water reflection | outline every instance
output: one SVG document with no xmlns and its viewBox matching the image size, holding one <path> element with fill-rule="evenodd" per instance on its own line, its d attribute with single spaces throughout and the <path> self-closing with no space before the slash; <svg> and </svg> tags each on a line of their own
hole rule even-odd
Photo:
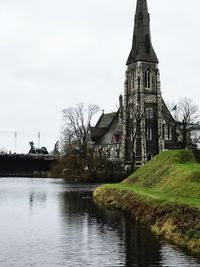
<svg viewBox="0 0 200 267">
<path fill-rule="evenodd" d="M 37 193 L 33 191 L 29 192 L 29 205 L 30 209 L 32 209 L 34 205 L 42 205 L 46 202 L 47 198 L 47 194 L 44 192 L 37 192 Z"/>
<path fill-rule="evenodd" d="M 173 250 L 171 252 L 166 250 L 166 245 L 164 246 L 148 231 L 144 229 L 139 225 L 129 218 L 123 215 L 119 212 L 109 211 L 96 205 L 91 199 L 85 199 L 86 192 L 78 192 L 68 189 L 64 192 L 60 193 L 60 203 L 61 213 L 63 217 L 63 225 L 64 236 L 68 239 L 72 234 L 73 238 L 73 242 L 71 242 L 71 250 L 76 249 L 76 243 L 79 242 L 81 250 L 85 254 L 89 249 L 90 253 L 89 258 L 98 257 L 97 254 L 101 254 L 103 258 L 103 263 L 99 258 L 99 266 L 187 266 L 187 259 L 184 254 Z M 82 227 L 83 235 L 79 232 L 78 241 L 74 234 L 74 230 L 75 232 Z M 83 261 L 83 259 L 80 253 L 77 260 Z M 197 261 L 191 261 L 188 263 L 198 265 Z M 108 257 L 111 263 L 105 262 Z M 66 252 L 66 258 L 68 255 L 67 250 Z M 180 256 L 178 258 L 176 254 Z"/>
<path fill-rule="evenodd" d="M 74 250 L 78 241 L 83 256 L 86 252 L 89 257 L 87 260 L 87 265 L 90 258 L 94 258 L 98 257 L 98 254 L 102 255 L 104 261 L 98 260 L 99 266 L 156 266 L 162 266 L 161 244 L 150 232 L 143 229 L 136 223 L 135 223 L 126 216 L 124 216 L 119 212 L 108 211 L 108 210 L 98 207 L 91 199 L 85 199 L 86 192 L 72 192 L 66 191 L 59 194 L 60 200 L 61 213 L 64 219 L 62 224 L 65 238 L 69 238 L 71 236 L 73 240 L 71 243 L 71 250 Z M 75 232 L 82 227 L 82 233 L 79 233 L 77 241 Z M 82 261 L 84 257 L 79 254 L 79 260 Z M 66 257 L 69 256 L 66 249 Z M 96 263 L 95 262 L 91 262 L 91 266 Z M 105 263 L 107 258 L 110 262 Z M 89 251 L 89 256 L 87 252 L 87 251 Z"/>
<path fill-rule="evenodd" d="M 162 263 L 163 266 L 168 266 L 172 267 L 183 266 L 191 267 L 200 266 L 200 264 L 198 264 L 199 261 L 192 259 L 192 257 L 184 255 L 184 254 L 181 250 L 174 246 L 173 245 L 163 244 L 161 249 Z"/>
<path fill-rule="evenodd" d="M 66 185 L 58 181 L 39 179 L 21 179 L 0 179 L 0 262 L 0 266 L 5 267 L 25 267 L 29 266 L 40 267 L 65 267 L 77 266 L 102 267 L 135 266 L 139 267 L 154 266 L 200 266 L 198 260 L 175 247 L 159 241 L 151 233 L 132 221 L 128 216 L 124 216 L 119 212 L 110 211 L 100 207 L 95 204 L 90 197 L 94 186 L 76 185 Z"/>
</svg>

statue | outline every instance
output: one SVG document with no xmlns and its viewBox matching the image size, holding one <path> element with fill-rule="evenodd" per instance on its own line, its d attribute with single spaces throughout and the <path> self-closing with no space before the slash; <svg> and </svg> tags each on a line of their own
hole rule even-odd
<svg viewBox="0 0 200 267">
<path fill-rule="evenodd" d="M 44 155 L 48 154 L 47 148 L 46 147 L 36 148 L 35 149 L 34 142 L 30 141 L 32 142 L 29 142 L 29 144 L 31 147 L 29 151 L 29 154 L 46 154 Z"/>
<path fill-rule="evenodd" d="M 32 141 L 30 142 L 29 143 L 30 147 L 31 147 L 29 151 L 29 154 L 36 154 L 36 150 L 34 146 L 34 142 Z"/>
<path fill-rule="evenodd" d="M 41 147 L 40 152 L 42 154 L 48 154 L 47 148 L 45 147 Z"/>
</svg>

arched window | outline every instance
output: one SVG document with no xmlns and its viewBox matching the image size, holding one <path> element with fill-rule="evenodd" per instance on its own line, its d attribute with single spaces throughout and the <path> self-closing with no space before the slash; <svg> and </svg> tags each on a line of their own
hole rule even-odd
<svg viewBox="0 0 200 267">
<path fill-rule="evenodd" d="M 163 124 L 163 139 L 166 140 L 171 140 L 172 138 L 172 128 L 170 124 Z"/>
<path fill-rule="evenodd" d="M 139 75 L 137 81 L 138 85 L 138 89 L 140 89 L 140 84 L 141 84 Z"/>
<path fill-rule="evenodd" d="M 171 131 L 171 127 L 168 123 L 167 126 L 167 139 L 170 140 L 171 140 L 171 135 L 172 135 Z"/>
<path fill-rule="evenodd" d="M 119 150 L 116 146 L 115 148 L 115 152 L 114 150 L 115 158 L 119 158 Z"/>
<path fill-rule="evenodd" d="M 150 118 L 152 119 L 154 116 L 153 108 L 150 108 Z"/>
<path fill-rule="evenodd" d="M 149 119 L 150 117 L 150 109 L 148 108 L 146 108 L 146 118 Z"/>
<path fill-rule="evenodd" d="M 132 87 L 134 90 L 135 86 L 135 74 L 133 70 L 132 75 Z"/>
<path fill-rule="evenodd" d="M 148 90 L 151 86 L 151 78 L 152 74 L 151 69 L 148 68 L 145 72 L 145 88 L 148 88 Z"/>
<path fill-rule="evenodd" d="M 146 136 L 148 141 L 151 141 L 152 139 L 152 128 L 151 127 L 147 127 L 147 131 Z"/>
<path fill-rule="evenodd" d="M 153 108 L 146 108 L 146 118 L 148 119 L 152 119 L 154 117 Z"/>
<path fill-rule="evenodd" d="M 165 141 L 165 124 L 163 124 L 162 127 L 163 138 Z"/>
</svg>

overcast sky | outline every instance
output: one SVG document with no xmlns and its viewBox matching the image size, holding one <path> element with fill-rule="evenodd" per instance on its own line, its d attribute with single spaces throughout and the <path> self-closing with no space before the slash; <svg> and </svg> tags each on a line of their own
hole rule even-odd
<svg viewBox="0 0 200 267">
<path fill-rule="evenodd" d="M 61 115 L 62 109 L 75 105 L 80 102 L 97 104 L 108 113 L 117 109 L 119 93 L 123 93 L 123 88 L 125 72 L 125 65 L 131 46 L 136 0 L 4 0 L 0 0 L 0 115 L 0 148 L 4 146 L 8 150 L 14 150 L 14 132 L 17 131 L 17 152 L 28 152 L 29 148 L 28 142 L 33 140 L 37 145 L 37 132 L 41 131 L 41 144 L 51 150 L 59 137 L 59 131 L 62 124 Z M 179 97 L 184 96 L 193 98 L 199 106 L 200 102 L 200 18 L 199 14 L 200 6 L 200 0 L 149 0 L 148 4 L 151 17 L 151 27 L 152 41 L 160 63 L 161 82 L 163 95 L 166 101 L 177 101 Z"/>
</svg>

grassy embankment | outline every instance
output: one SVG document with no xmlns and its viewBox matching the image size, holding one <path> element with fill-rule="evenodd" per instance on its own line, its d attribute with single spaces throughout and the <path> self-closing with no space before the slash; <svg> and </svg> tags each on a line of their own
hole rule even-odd
<svg viewBox="0 0 200 267">
<path fill-rule="evenodd" d="M 157 234 L 163 236 L 174 243 L 190 250 L 200 256 L 200 164 L 196 163 L 192 151 L 186 150 L 178 150 L 176 151 L 167 151 L 160 154 L 134 173 L 127 179 L 121 183 L 110 185 L 105 185 L 96 189 L 94 193 L 94 197 L 98 202 L 103 204 L 110 208 L 115 208 L 130 212 L 136 220 L 144 224 Z"/>
</svg>

